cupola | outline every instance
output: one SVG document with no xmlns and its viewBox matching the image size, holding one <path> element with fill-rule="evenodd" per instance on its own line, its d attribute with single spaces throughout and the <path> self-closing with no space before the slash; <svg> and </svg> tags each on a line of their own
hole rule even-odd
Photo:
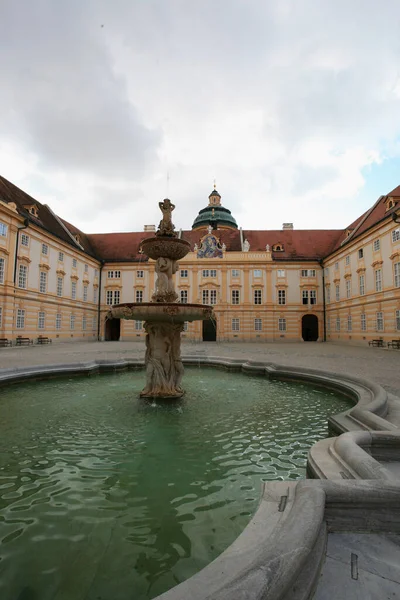
<svg viewBox="0 0 400 600">
<path fill-rule="evenodd" d="M 235 218 L 231 215 L 231 211 L 221 205 L 221 196 L 216 189 L 215 185 L 209 196 L 209 203 L 207 207 L 199 211 L 199 213 L 192 225 L 192 229 L 197 229 L 203 227 L 208 227 L 210 224 L 213 229 L 219 228 L 236 229 L 238 228 Z"/>
</svg>

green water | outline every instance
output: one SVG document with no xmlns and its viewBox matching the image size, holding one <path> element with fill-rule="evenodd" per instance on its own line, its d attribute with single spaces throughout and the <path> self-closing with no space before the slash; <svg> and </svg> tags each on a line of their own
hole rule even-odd
<svg viewBox="0 0 400 600">
<path fill-rule="evenodd" d="M 317 440 L 327 436 L 327 416 L 349 408 L 349 402 L 336 394 L 308 386 L 277 382 L 214 370 L 187 369 L 185 375 L 186 397 L 178 403 L 159 405 L 138 400 L 138 393 L 143 386 L 144 372 L 135 372 L 22 384 L 0 390 L 0 598 L 6 600 L 136 600 L 152 598 L 194 574 L 216 557 L 239 535 L 256 509 L 259 501 L 262 480 L 295 479 L 305 476 L 307 450 Z"/>
</svg>

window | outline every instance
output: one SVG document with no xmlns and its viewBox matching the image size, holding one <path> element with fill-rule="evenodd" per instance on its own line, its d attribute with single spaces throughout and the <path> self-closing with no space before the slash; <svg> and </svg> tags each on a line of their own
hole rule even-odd
<svg viewBox="0 0 400 600">
<path fill-rule="evenodd" d="M 135 323 L 135 330 L 137 331 L 141 331 L 142 329 L 142 321 L 140 320 L 136 320 Z"/>
<path fill-rule="evenodd" d="M 210 272 L 210 277 L 215 278 L 216 278 L 217 274 L 217 271 L 215 269 L 211 269 Z"/>
<path fill-rule="evenodd" d="M 257 317 L 254 321 L 254 327 L 255 331 L 262 331 L 262 319 L 258 318 Z"/>
<path fill-rule="evenodd" d="M 25 310 L 21 309 L 17 309 L 16 328 L 19 329 L 23 329 L 25 326 Z"/>
<path fill-rule="evenodd" d="M 64 260 L 64 254 L 63 252 L 59 252 L 58 255 L 58 260 L 61 262 L 65 261 Z"/>
<path fill-rule="evenodd" d="M 48 255 L 48 245 L 46 244 L 42 244 L 42 254 L 44 255 Z"/>
<path fill-rule="evenodd" d="M 376 315 L 376 330 L 378 331 L 382 331 L 384 330 L 384 326 L 383 313 L 381 312 L 377 312 Z"/>
<path fill-rule="evenodd" d="M 395 316 L 396 330 L 399 331 L 400 331 L 400 310 L 396 310 L 395 312 Z"/>
<path fill-rule="evenodd" d="M 328 286 L 326 286 L 326 302 L 328 305 L 331 301 L 330 290 L 330 285 Z"/>
<path fill-rule="evenodd" d="M 346 298 L 350 298 L 351 296 L 351 279 L 347 279 L 346 282 Z"/>
<path fill-rule="evenodd" d="M 239 318 L 233 318 L 232 321 L 232 331 L 239 331 L 240 329 L 240 322 Z"/>
<path fill-rule="evenodd" d="M 278 269 L 277 273 L 277 277 L 280 278 L 281 278 L 285 277 L 285 270 L 281 269 Z"/>
<path fill-rule="evenodd" d="M 96 286 L 93 290 L 93 303 L 97 303 L 98 301 L 98 289 Z"/>
<path fill-rule="evenodd" d="M 112 291 L 114 290 L 107 290 L 106 295 L 106 304 L 108 305 L 112 305 L 119 304 L 120 302 L 120 291 L 118 290 Z"/>
<path fill-rule="evenodd" d="M 255 290 L 254 291 L 254 304 L 256 304 L 260 305 L 262 302 L 262 290 L 257 289 Z"/>
<path fill-rule="evenodd" d="M 324 272 L 325 276 L 328 277 L 329 277 L 329 268 L 327 267 L 325 267 Z"/>
<path fill-rule="evenodd" d="M 308 290 L 303 290 L 302 293 L 302 301 L 303 305 L 309 304 L 308 303 Z"/>
<path fill-rule="evenodd" d="M 43 312 L 39 312 L 38 315 L 38 329 L 45 329 L 45 313 Z"/>
<path fill-rule="evenodd" d="M 209 304 L 209 290 L 202 290 L 202 303 L 205 304 Z"/>
<path fill-rule="evenodd" d="M 359 278 L 359 294 L 361 295 L 365 295 L 365 275 L 360 275 Z"/>
<path fill-rule="evenodd" d="M 136 303 L 142 303 L 143 301 L 143 291 L 141 290 L 136 290 Z M 119 291 L 118 294 L 119 296 Z M 119 298 L 118 301 L 119 303 Z"/>
<path fill-rule="evenodd" d="M 394 285 L 397 289 L 398 288 L 400 287 L 400 262 L 394 264 Z M 1 282 L 1 278 L 0 280 Z"/>
<path fill-rule="evenodd" d="M 82 318 L 82 330 L 85 331 L 87 327 L 87 319 L 86 315 L 83 315 Z"/>
<path fill-rule="evenodd" d="M 95 268 L 94 275 L 95 278 L 99 276 L 99 271 L 100 270 L 96 269 Z"/>
<path fill-rule="evenodd" d="M 316 303 L 316 290 L 310 290 L 310 304 L 315 305 Z"/>
<path fill-rule="evenodd" d="M 112 305 L 113 303 L 113 291 L 111 290 L 107 290 L 106 295 L 106 304 L 108 305 Z"/>
<path fill-rule="evenodd" d="M 278 304 L 281 305 L 285 305 L 286 303 L 286 291 L 285 289 L 282 289 L 278 290 Z"/>
<path fill-rule="evenodd" d="M 240 298 L 240 291 L 238 290 L 232 290 L 232 304 L 237 305 L 239 304 Z"/>
<path fill-rule="evenodd" d="M 24 289 L 26 289 L 27 285 L 27 266 L 23 265 L 19 265 L 18 283 L 18 287 Z"/>
<path fill-rule="evenodd" d="M 144 278 L 144 271 L 142 270 L 138 270 L 136 274 L 137 276 L 137 278 Z"/>
<path fill-rule="evenodd" d="M 70 329 L 73 330 L 75 329 L 75 315 L 71 314 L 70 317 Z"/>
<path fill-rule="evenodd" d="M 88 264 L 85 264 L 84 267 L 84 272 L 87 273 L 88 273 Z"/>
<path fill-rule="evenodd" d="M 256 269 L 253 271 L 254 277 L 261 277 L 262 275 L 262 271 L 260 269 Z"/>
<path fill-rule="evenodd" d="M 358 258 L 361 259 L 362 259 L 364 255 L 363 250 L 363 248 L 362 248 L 358 250 Z"/>
<path fill-rule="evenodd" d="M 327 331 L 330 332 L 331 328 L 331 320 L 329 316 L 327 319 Z"/>
<path fill-rule="evenodd" d="M 180 272 L 180 277 L 183 278 L 188 278 L 188 270 L 186 269 L 182 269 Z"/>
<path fill-rule="evenodd" d="M 0 236 L 5 237 L 7 236 L 8 226 L 2 222 L 0 222 Z"/>
<path fill-rule="evenodd" d="M 217 303 L 217 292 L 214 288 L 213 290 L 210 290 L 210 304 L 212 305 L 216 305 Z"/>
<path fill-rule="evenodd" d="M 56 320 L 55 324 L 56 330 L 60 330 L 61 328 L 61 313 L 57 313 L 56 316 Z"/>
<path fill-rule="evenodd" d="M 120 303 L 120 292 L 119 290 L 115 290 L 114 293 L 114 300 L 113 304 L 116 305 Z M 143 300 L 138 300 L 137 291 L 136 293 L 136 302 L 140 302 Z M 143 295 L 143 292 L 140 293 Z"/>
<path fill-rule="evenodd" d="M 347 320 L 347 331 L 350 332 L 352 331 L 352 316 L 350 315 L 348 315 Z"/>
<path fill-rule="evenodd" d="M 202 276 L 205 278 L 209 277 L 209 271 L 208 269 L 204 269 L 202 272 Z"/>
<path fill-rule="evenodd" d="M 335 287 L 335 298 L 337 302 L 340 301 L 340 287 L 341 286 L 337 285 Z"/>
<path fill-rule="evenodd" d="M 375 252 L 380 250 L 380 239 L 376 239 L 375 241 L 374 239 L 373 245 L 373 249 Z"/>
<path fill-rule="evenodd" d="M 97 317 L 95 316 L 93 316 L 92 321 L 92 330 L 95 331 L 96 331 L 97 327 Z"/>
<path fill-rule="evenodd" d="M 188 331 L 188 321 L 185 321 L 183 324 L 183 331 L 186 332 Z"/>
<path fill-rule="evenodd" d="M 336 331 L 340 332 L 340 317 L 337 317 L 336 320 Z"/>
<path fill-rule="evenodd" d="M 5 265 L 5 260 L 4 258 L 0 258 L 0 283 L 2 284 L 4 283 Z"/>
<path fill-rule="evenodd" d="M 375 272 L 375 291 L 378 292 L 382 291 L 382 271 L 381 269 L 377 269 Z"/>
<path fill-rule="evenodd" d="M 366 323 L 366 317 L 365 313 L 362 313 L 361 316 L 361 331 L 365 331 L 367 330 Z"/>
<path fill-rule="evenodd" d="M 279 318 L 278 321 L 278 330 L 282 332 L 285 332 L 286 330 L 286 318 Z"/>
<path fill-rule="evenodd" d="M 392 231 L 392 241 L 393 243 L 399 241 L 400 241 L 400 228 L 399 228 Z"/>
<path fill-rule="evenodd" d="M 303 269 L 301 272 L 301 277 L 315 277 L 316 275 L 316 270 L 314 269 Z"/>
<path fill-rule="evenodd" d="M 317 304 L 316 303 L 316 290 L 303 290 L 302 295 L 302 302 L 305 306 L 309 303 L 313 305 Z"/>
<path fill-rule="evenodd" d="M 240 275 L 240 271 L 236 269 L 232 269 L 232 277 L 239 277 Z"/>
<path fill-rule="evenodd" d="M 72 266 L 73 268 L 77 268 L 77 259 L 73 258 L 72 261 Z"/>
<path fill-rule="evenodd" d="M 186 290 L 181 290 L 180 293 L 180 301 L 183 305 L 184 304 L 188 303 L 188 291 Z"/>
<path fill-rule="evenodd" d="M 335 262 L 334 266 L 335 270 L 339 270 L 339 262 Z"/>
<path fill-rule="evenodd" d="M 116 270 L 114 271 L 108 271 L 107 277 L 110 278 L 120 278 L 121 274 L 120 270 Z"/>
<path fill-rule="evenodd" d="M 348 254 L 345 258 L 345 265 L 348 266 L 350 265 L 350 257 Z"/>
<path fill-rule="evenodd" d="M 42 271 L 40 272 L 40 276 L 39 289 L 40 293 L 46 293 L 47 287 L 47 272 Z"/>
<path fill-rule="evenodd" d="M 21 245 L 26 247 L 29 246 L 29 236 L 26 234 L 21 234 Z"/>
<path fill-rule="evenodd" d="M 75 300 L 76 298 L 76 292 L 77 288 L 76 283 L 77 282 L 73 281 L 71 283 L 71 298 Z"/>
<path fill-rule="evenodd" d="M 83 287 L 83 301 L 86 302 L 88 298 L 88 287 L 89 286 L 85 285 Z"/>
</svg>

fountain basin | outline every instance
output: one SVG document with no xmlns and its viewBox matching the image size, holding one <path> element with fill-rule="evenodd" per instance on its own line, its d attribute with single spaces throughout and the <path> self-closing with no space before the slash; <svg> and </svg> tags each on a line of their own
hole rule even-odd
<svg viewBox="0 0 400 600">
<path fill-rule="evenodd" d="M 175 261 L 183 258 L 191 251 L 190 243 L 187 241 L 179 238 L 164 236 L 159 236 L 142 240 L 141 246 L 143 253 L 155 260 L 162 257 L 164 258 L 168 258 Z"/>
<path fill-rule="evenodd" d="M 208 305 L 198 304 L 160 303 L 125 303 L 110 307 L 109 314 L 111 318 L 157 322 L 172 323 L 182 323 L 186 321 L 205 320 L 213 318 L 213 307 Z"/>
</svg>

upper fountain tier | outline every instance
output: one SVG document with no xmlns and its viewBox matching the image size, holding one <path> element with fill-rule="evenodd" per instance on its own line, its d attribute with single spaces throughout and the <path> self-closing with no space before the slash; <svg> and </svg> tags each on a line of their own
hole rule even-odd
<svg viewBox="0 0 400 600">
<path fill-rule="evenodd" d="M 155 260 L 162 258 L 170 259 L 172 261 L 176 261 L 182 259 L 190 252 L 190 243 L 177 237 L 171 216 L 175 206 L 169 199 L 164 199 L 164 201 L 159 203 L 160 210 L 162 211 L 163 217 L 159 224 L 159 228 L 155 237 L 149 238 L 142 241 L 141 246 L 143 253 L 149 257 Z"/>
</svg>

